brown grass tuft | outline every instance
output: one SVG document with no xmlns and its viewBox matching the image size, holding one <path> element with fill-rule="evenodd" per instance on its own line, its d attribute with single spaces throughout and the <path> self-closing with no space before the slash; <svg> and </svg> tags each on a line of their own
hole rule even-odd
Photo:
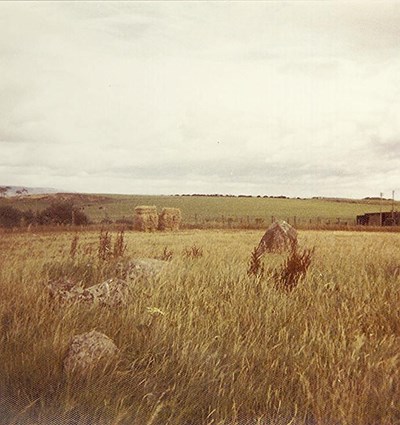
<svg viewBox="0 0 400 425">
<path fill-rule="evenodd" d="M 297 243 L 293 243 L 289 254 L 284 263 L 273 275 L 276 282 L 276 287 L 288 291 L 293 290 L 298 284 L 300 280 L 304 278 L 311 263 L 312 258 L 314 254 L 314 248 L 310 249 L 299 249 Z"/>
<path fill-rule="evenodd" d="M 107 261 L 108 260 L 112 257 L 113 253 L 112 248 L 112 240 L 111 235 L 108 231 L 104 231 L 103 228 L 100 232 L 99 239 L 98 256 L 99 260 L 103 261 Z"/>
<path fill-rule="evenodd" d="M 161 255 L 157 258 L 164 261 L 168 261 L 172 260 L 173 255 L 173 251 L 168 249 L 168 248 L 169 247 L 165 246 Z"/>
<path fill-rule="evenodd" d="M 261 277 L 264 275 L 264 267 L 261 260 L 261 256 L 258 253 L 258 249 L 259 248 L 255 247 L 252 252 L 247 271 L 248 276 L 252 276 Z"/>
<path fill-rule="evenodd" d="M 124 240 L 124 230 L 122 230 L 117 233 L 116 238 L 114 244 L 113 256 L 114 258 L 118 258 L 123 257 L 126 250 L 127 246 Z"/>
<path fill-rule="evenodd" d="M 192 247 L 188 247 L 184 249 L 183 253 L 186 258 L 199 258 L 203 256 L 203 249 L 195 245 L 190 246 Z"/>
<path fill-rule="evenodd" d="M 72 259 L 75 258 L 75 257 L 77 253 L 79 240 L 79 236 L 78 232 L 76 232 L 71 242 L 70 251 L 70 256 Z"/>
</svg>

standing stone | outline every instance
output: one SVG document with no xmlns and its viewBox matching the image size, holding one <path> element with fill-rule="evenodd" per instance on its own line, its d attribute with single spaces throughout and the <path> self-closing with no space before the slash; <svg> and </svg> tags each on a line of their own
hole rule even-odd
<svg viewBox="0 0 400 425">
<path fill-rule="evenodd" d="M 290 225 L 286 221 L 280 220 L 282 221 L 276 221 L 269 227 L 264 235 L 261 240 L 257 248 L 257 254 L 260 258 L 265 252 L 281 252 L 289 249 L 292 245 L 297 243 L 297 231 Z"/>
</svg>

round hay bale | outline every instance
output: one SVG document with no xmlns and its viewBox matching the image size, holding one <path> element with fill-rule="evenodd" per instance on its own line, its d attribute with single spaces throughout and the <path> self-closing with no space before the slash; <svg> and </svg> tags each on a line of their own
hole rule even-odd
<svg viewBox="0 0 400 425">
<path fill-rule="evenodd" d="M 67 374 L 77 373 L 83 376 L 97 365 L 106 363 L 116 358 L 118 353 L 118 349 L 112 340 L 107 336 L 99 332 L 92 330 L 93 331 L 78 335 L 73 337 L 71 341 L 63 362 L 64 370 Z"/>
<path fill-rule="evenodd" d="M 154 206 L 139 206 L 135 208 L 134 225 L 134 229 L 136 230 L 148 232 L 149 231 L 153 231 L 157 230 L 158 226 L 158 219 L 157 208 Z"/>
<path fill-rule="evenodd" d="M 179 230 L 182 219 L 181 210 L 177 208 L 163 208 L 159 216 L 159 230 L 170 230 L 174 231 Z"/>
</svg>

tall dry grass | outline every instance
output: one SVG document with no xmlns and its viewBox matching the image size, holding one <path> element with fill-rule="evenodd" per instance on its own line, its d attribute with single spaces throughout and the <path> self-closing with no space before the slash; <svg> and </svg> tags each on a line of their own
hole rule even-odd
<svg viewBox="0 0 400 425">
<path fill-rule="evenodd" d="M 97 283 L 115 272 L 118 259 L 98 260 L 98 234 L 81 232 L 72 257 L 70 252 L 74 234 L 5 234 L 0 239 L 1 334 L 0 349 L 0 423 L 5 424 L 295 424 L 391 425 L 400 423 L 400 278 L 396 268 L 400 265 L 400 239 L 398 234 L 300 232 L 300 247 L 316 247 L 311 264 L 306 275 L 291 292 L 277 290 L 269 273 L 262 277 L 247 275 L 250 254 L 263 232 L 188 231 L 175 234 L 152 234 L 124 233 L 125 257 L 161 257 L 166 247 L 175 253 L 164 273 L 152 281 L 137 281 L 130 305 L 120 308 L 80 305 L 55 305 L 44 287 L 50 278 L 67 275 L 88 285 Z M 62 373 L 62 359 L 71 336 L 95 329 L 110 336 L 121 350 L 121 359 L 114 367 L 80 382 L 73 381 Z M 285 255 L 266 254 L 263 259 L 266 270 L 281 268 Z M 200 248 L 204 255 L 195 258 L 183 254 L 191 245 Z"/>
</svg>

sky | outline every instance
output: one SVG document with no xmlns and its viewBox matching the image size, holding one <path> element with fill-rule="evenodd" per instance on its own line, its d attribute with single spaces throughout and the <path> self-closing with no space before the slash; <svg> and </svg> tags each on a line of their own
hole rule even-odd
<svg viewBox="0 0 400 425">
<path fill-rule="evenodd" d="M 150 194 L 206 193 L 299 196 L 330 196 L 358 198 L 383 194 L 389 198 L 393 189 L 400 198 L 400 2 L 279 1 L 257 2 L 31 2 L 0 2 L 0 185 L 51 187 L 67 191 L 103 193 Z"/>
</svg>

